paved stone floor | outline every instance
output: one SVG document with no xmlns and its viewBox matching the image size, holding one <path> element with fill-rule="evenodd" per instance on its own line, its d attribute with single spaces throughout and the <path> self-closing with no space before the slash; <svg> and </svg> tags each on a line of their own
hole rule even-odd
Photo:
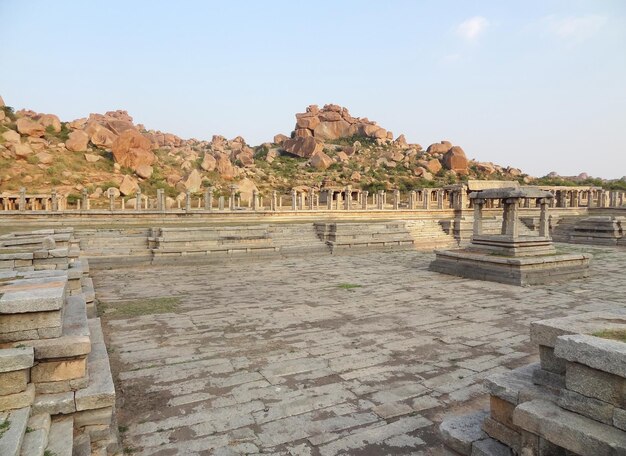
<svg viewBox="0 0 626 456">
<path fill-rule="evenodd" d="M 156 267 L 93 272 L 98 298 L 112 306 L 119 300 L 142 300 L 158 297 L 180 297 L 176 312 L 120 318 L 115 311 L 104 313 L 105 330 L 120 399 L 118 417 L 127 451 L 148 455 L 200 454 L 353 455 L 438 454 L 437 425 L 445 415 L 487 405 L 482 378 L 538 359 L 527 340 L 530 321 L 569 314 L 622 307 L 626 304 L 626 250 L 562 245 L 564 249 L 595 253 L 591 278 L 559 285 L 525 288 L 456 278 L 426 271 L 433 254 L 408 251 L 340 256 L 325 256 L 185 267 Z"/>
</svg>

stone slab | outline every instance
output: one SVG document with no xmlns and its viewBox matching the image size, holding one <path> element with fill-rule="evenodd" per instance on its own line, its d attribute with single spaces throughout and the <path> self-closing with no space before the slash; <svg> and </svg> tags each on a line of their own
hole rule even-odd
<svg viewBox="0 0 626 456">
<path fill-rule="evenodd" d="M 56 456 L 72 456 L 73 444 L 73 419 L 70 417 L 55 417 L 51 424 L 48 436 L 48 444 L 46 448 L 46 451 Z"/>
<path fill-rule="evenodd" d="M 34 351 L 32 347 L 21 347 L 19 348 L 14 348 L 0 349 L 0 373 L 26 369 L 32 367 L 34 360 Z"/>
<path fill-rule="evenodd" d="M 591 334 L 603 330 L 626 330 L 626 315 L 613 312 L 600 311 L 581 314 L 532 322 L 530 329 L 531 343 L 539 345 L 543 345 L 549 347 L 555 347 L 558 337 L 573 334 Z"/>
<path fill-rule="evenodd" d="M 626 454 L 626 436 L 625 432 L 563 409 L 551 402 L 538 400 L 524 403 L 518 406 L 514 413 L 514 423 L 521 428 L 540 436 L 553 444 L 580 455 L 613 456 L 620 454 Z"/>
<path fill-rule="evenodd" d="M 58 310 L 63 306 L 67 289 L 67 278 L 41 278 L 39 279 L 29 279 L 17 280 L 10 284 L 0 288 L 0 314 L 12 314 L 30 312 L 40 312 Z"/>
<path fill-rule="evenodd" d="M 471 456 L 472 448 L 472 444 L 476 441 L 484 439 L 487 437 L 482 428 L 482 424 L 489 412 L 485 411 L 480 411 L 471 414 L 462 416 L 447 418 L 443 420 L 439 427 L 440 434 L 442 439 L 445 444 L 462 455 Z"/>
<path fill-rule="evenodd" d="M 560 336 L 557 340 L 555 347 L 555 353 L 558 357 L 599 370 L 620 376 L 626 378 L 626 343 L 618 341 L 605 339 L 583 334 L 571 335 Z"/>
<path fill-rule="evenodd" d="M 27 368 L 22 370 L 0 373 L 0 396 L 22 392 L 26 389 L 29 379 L 29 372 Z"/>
<path fill-rule="evenodd" d="M 8 395 L 0 396 L 0 410 L 7 410 L 18 409 L 31 406 L 34 400 L 35 394 L 35 387 L 31 382 L 24 391 L 17 393 Z"/>
<path fill-rule="evenodd" d="M 5 456 L 20 456 L 23 441 L 30 412 L 30 407 L 23 407 L 9 413 L 6 419 L 10 426 L 0 435 L 0 455 Z"/>
</svg>

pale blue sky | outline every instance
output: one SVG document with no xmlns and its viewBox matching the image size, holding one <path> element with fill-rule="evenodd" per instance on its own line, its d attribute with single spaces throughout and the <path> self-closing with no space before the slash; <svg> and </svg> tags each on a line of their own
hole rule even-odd
<svg viewBox="0 0 626 456">
<path fill-rule="evenodd" d="M 565 1 L 338 1 L 295 2 L 291 1 L 20 1 L 0 0 L 1 47 L 0 94 L 10 106 L 55 113 L 65 121 L 108 110 L 125 109 L 140 123 L 187 138 L 209 139 L 213 134 L 242 135 L 253 146 L 269 140 L 277 133 L 289 133 L 295 124 L 294 114 L 311 104 L 337 103 L 348 107 L 353 115 L 366 117 L 424 147 L 444 138 L 462 146 L 470 158 L 515 166 L 537 176 L 554 170 L 566 176 L 585 171 L 595 176 L 615 178 L 626 175 L 626 0 Z"/>
</svg>

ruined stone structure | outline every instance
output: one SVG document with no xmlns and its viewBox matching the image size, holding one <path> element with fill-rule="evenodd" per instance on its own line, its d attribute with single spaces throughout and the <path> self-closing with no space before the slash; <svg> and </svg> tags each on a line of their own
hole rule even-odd
<svg viewBox="0 0 626 456">
<path fill-rule="evenodd" d="M 490 410 L 448 419 L 441 424 L 440 429 L 443 439 L 449 450 L 449 454 L 499 456 L 525 455 L 529 456 L 558 455 L 604 456 L 626 454 L 626 413 L 624 409 L 624 393 L 626 385 L 626 346 L 622 340 L 626 331 L 626 321 L 622 313 L 598 312 L 535 322 L 531 325 L 531 341 L 539 350 L 540 362 L 487 378 L 486 384 L 490 394 Z M 618 340 L 608 340 L 606 334 L 617 334 Z"/>
<path fill-rule="evenodd" d="M 0 454 L 8 456 L 21 455 L 70 455 L 113 454 L 119 450 L 115 417 L 115 392 L 100 322 L 95 313 L 93 284 L 89 276 L 89 264 L 81 254 L 72 229 L 60 229 L 0 236 L 0 421 L 7 429 L 0 434 Z"/>
<path fill-rule="evenodd" d="M 521 285 L 544 283 L 573 278 L 586 277 L 590 256 L 575 254 L 557 254 L 552 242 L 549 230 L 548 207 L 553 195 L 549 192 L 533 188 L 503 188 L 501 189 L 489 189 L 471 193 L 470 197 L 474 210 L 472 239 L 469 247 L 459 250 L 436 250 L 436 258 L 430 265 L 430 270 L 469 278 Z M 485 234 L 483 230 L 483 206 L 495 200 L 499 201 L 503 211 L 503 219 L 500 234 Z M 520 206 L 529 204 L 529 200 L 534 200 L 532 205 L 540 207 L 538 234 L 523 235 L 519 232 L 521 223 L 518 213 Z"/>
</svg>

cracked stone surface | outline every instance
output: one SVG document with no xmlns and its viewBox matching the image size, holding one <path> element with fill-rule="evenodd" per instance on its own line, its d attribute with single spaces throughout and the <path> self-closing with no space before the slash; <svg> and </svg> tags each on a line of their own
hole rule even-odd
<svg viewBox="0 0 626 456">
<path fill-rule="evenodd" d="M 237 261 L 220 265 L 168 266 L 92 271 L 98 298 L 107 303 L 176 296 L 181 300 L 175 312 L 122 318 L 106 312 L 103 319 L 118 395 L 118 419 L 123 431 L 124 446 L 142 455 L 226 455 L 249 454 L 302 455 L 440 455 L 437 426 L 444 416 L 489 407 L 482 380 L 487 376 L 538 360 L 538 354 L 529 342 L 529 324 L 533 320 L 624 307 L 626 249 L 560 246 L 561 250 L 594 253 L 591 277 L 562 284 L 525 288 L 443 275 L 426 270 L 433 254 L 409 251 L 336 256 L 318 256 L 250 262 Z"/>
</svg>

